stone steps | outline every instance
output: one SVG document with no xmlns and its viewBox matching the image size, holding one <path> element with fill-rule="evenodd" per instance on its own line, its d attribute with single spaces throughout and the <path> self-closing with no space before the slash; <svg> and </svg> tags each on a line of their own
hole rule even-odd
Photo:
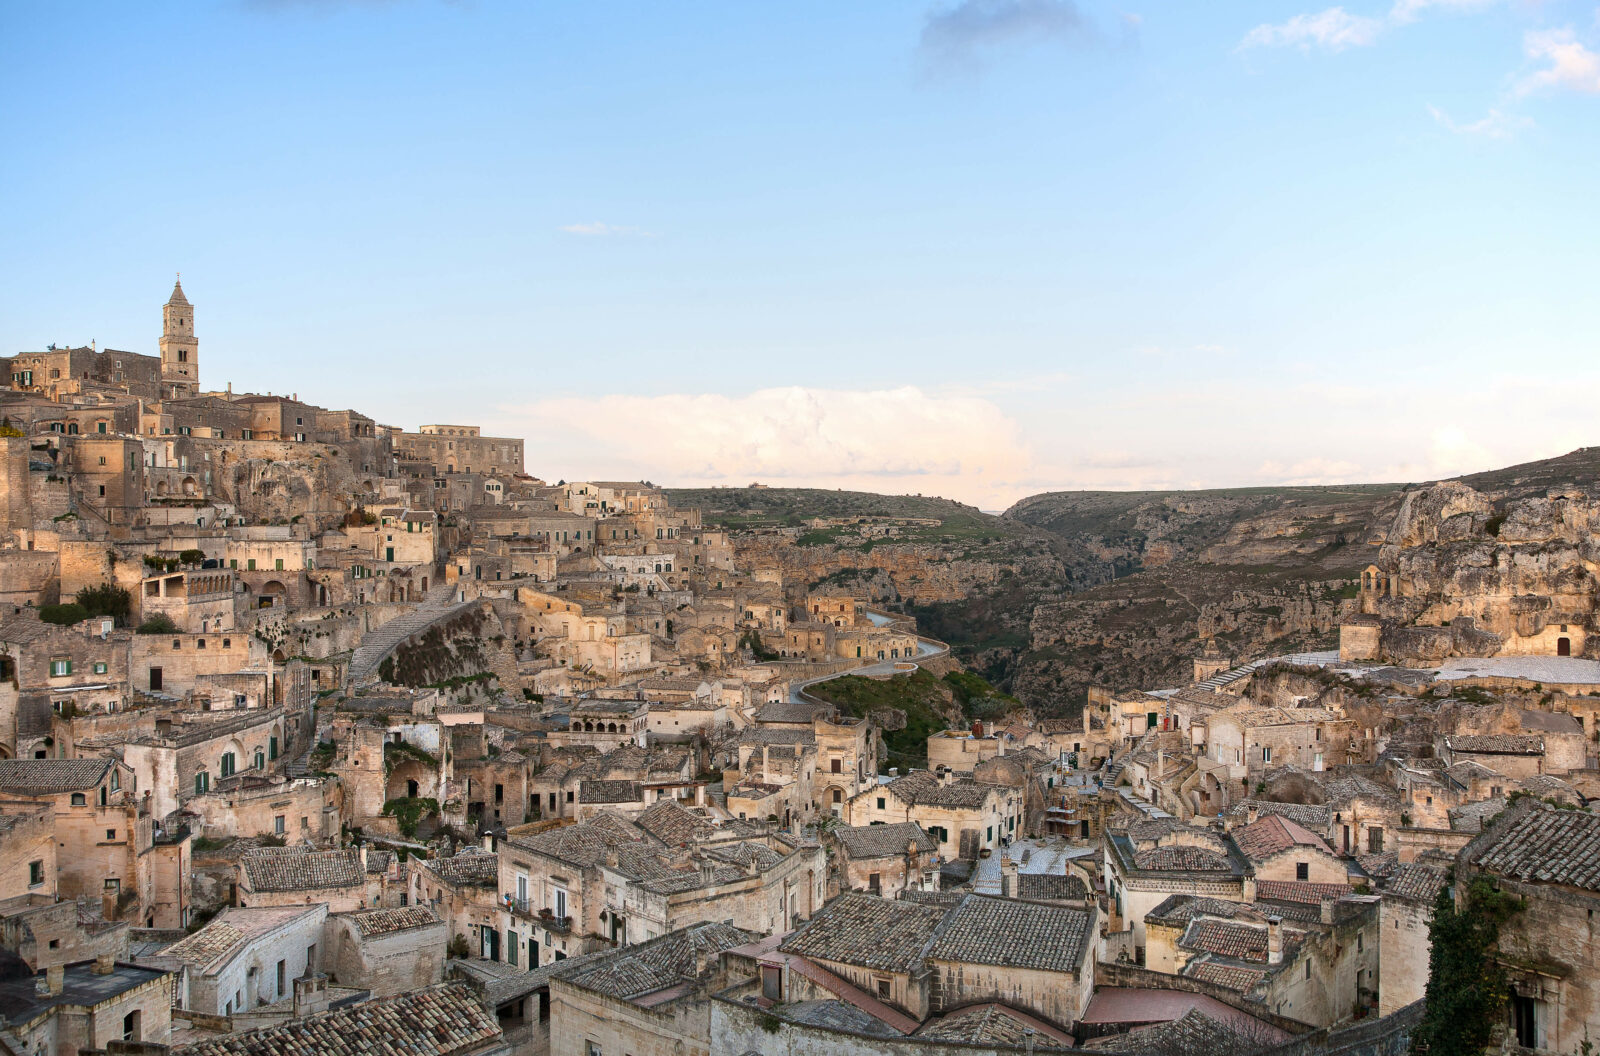
<svg viewBox="0 0 1600 1056">
<path fill-rule="evenodd" d="M 354 686 L 362 683 L 374 676 L 381 663 L 404 640 L 464 608 L 473 602 L 452 603 L 456 593 L 456 584 L 440 583 L 431 588 L 417 608 L 368 632 L 362 639 L 352 656 L 349 672 L 349 685 Z"/>
</svg>

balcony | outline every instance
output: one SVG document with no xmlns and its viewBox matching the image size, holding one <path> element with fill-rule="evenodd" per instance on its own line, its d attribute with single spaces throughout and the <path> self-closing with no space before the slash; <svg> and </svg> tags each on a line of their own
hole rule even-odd
<svg viewBox="0 0 1600 1056">
<path fill-rule="evenodd" d="M 528 920 L 554 933 L 567 934 L 571 932 L 572 920 L 570 916 L 555 916 L 549 907 L 535 907 L 529 899 L 516 897 L 508 894 L 502 896 L 502 907 L 513 914 Z"/>
</svg>

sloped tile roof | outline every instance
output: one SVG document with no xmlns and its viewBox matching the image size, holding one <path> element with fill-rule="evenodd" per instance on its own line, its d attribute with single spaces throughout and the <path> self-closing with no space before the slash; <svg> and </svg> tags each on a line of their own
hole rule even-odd
<svg viewBox="0 0 1600 1056">
<path fill-rule="evenodd" d="M 1332 855 L 1332 850 L 1321 838 L 1288 818 L 1274 815 L 1261 818 L 1254 823 L 1235 830 L 1231 834 L 1235 843 L 1246 856 L 1257 860 L 1277 854 L 1297 846 L 1308 846 Z"/>
<path fill-rule="evenodd" d="M 261 892 L 277 892 L 365 886 L 365 877 L 358 851 L 354 849 L 319 851 L 288 850 L 273 848 L 256 848 L 245 855 L 240 864 L 253 890 Z"/>
<path fill-rule="evenodd" d="M 661 799 L 634 817 L 634 822 L 641 828 L 670 846 L 692 843 L 705 837 L 714 829 L 708 818 L 698 815 L 670 799 Z"/>
<path fill-rule="evenodd" d="M 1288 803 L 1254 799 L 1246 799 L 1230 808 L 1227 815 L 1232 819 L 1246 818 L 1250 808 L 1255 807 L 1259 817 L 1274 815 L 1288 818 L 1310 831 L 1317 832 L 1326 831 L 1331 821 L 1332 811 L 1330 807 L 1323 805 Z"/>
<path fill-rule="evenodd" d="M 1267 959 L 1268 932 L 1265 926 L 1251 925 L 1202 917 L 1191 921 L 1179 941 L 1180 946 L 1229 958 L 1265 964 Z"/>
<path fill-rule="evenodd" d="M 641 787 L 638 782 L 625 780 L 586 780 L 579 783 L 578 802 L 588 804 L 633 803 L 642 801 Z"/>
<path fill-rule="evenodd" d="M 864 826 L 839 826 L 832 831 L 852 859 L 895 857 L 904 855 L 910 845 L 915 844 L 920 853 L 935 853 L 938 849 L 938 843 L 924 832 L 916 822 Z"/>
<path fill-rule="evenodd" d="M 22 795 L 48 795 L 96 787 L 116 761 L 108 757 L 66 759 L 14 759 L 0 760 L 0 791 Z"/>
<path fill-rule="evenodd" d="M 498 882 L 498 854 L 485 852 L 478 848 L 468 848 L 453 856 L 423 861 L 420 867 L 427 870 L 440 880 L 453 885 L 480 886 L 496 886 Z"/>
<path fill-rule="evenodd" d="M 1232 872 L 1232 865 L 1225 855 L 1207 849 L 1185 845 L 1175 845 L 1144 849 L 1134 853 L 1134 864 L 1140 870 L 1166 871 Z"/>
<path fill-rule="evenodd" d="M 1248 993 L 1258 985 L 1266 976 L 1266 971 L 1207 961 L 1190 961 L 1181 974 L 1188 977 L 1215 984 L 1240 993 Z"/>
<path fill-rule="evenodd" d="M 654 940 L 612 951 L 567 970 L 556 969 L 551 976 L 582 988 L 622 999 L 632 999 L 694 979 L 697 973 L 697 961 L 702 955 L 714 961 L 717 953 L 758 940 L 759 935 L 722 923 L 696 925 L 675 931 Z"/>
<path fill-rule="evenodd" d="M 1028 900 L 1044 901 L 1057 900 L 1082 900 L 1090 897 L 1088 889 L 1082 879 L 1074 874 L 1019 873 L 1017 877 L 1017 897 Z"/>
<path fill-rule="evenodd" d="M 1464 849 L 1462 858 L 1488 872 L 1517 880 L 1569 885 L 1600 892 L 1600 815 L 1581 810 L 1557 808 L 1524 799 Z"/>
<path fill-rule="evenodd" d="M 349 914 L 349 919 L 359 935 L 363 937 L 374 937 L 439 924 L 440 920 L 429 907 L 423 906 L 402 907 L 373 909 Z"/>
<path fill-rule="evenodd" d="M 1320 905 L 1324 898 L 1338 899 L 1350 893 L 1351 889 L 1348 885 L 1292 881 L 1271 881 L 1263 880 L 1257 882 L 1257 896 L 1262 899 Z"/>
<path fill-rule="evenodd" d="M 1500 754 L 1539 755 L 1544 754 L 1543 738 L 1533 735 L 1490 734 L 1486 735 L 1459 735 L 1446 738 L 1447 747 L 1456 752 L 1465 752 L 1475 754 Z"/>
<path fill-rule="evenodd" d="M 366 1002 L 281 1026 L 207 1040 L 174 1048 L 171 1056 L 400 1056 L 456 1056 L 475 1052 L 501 1039 L 501 1031 L 493 1015 L 485 1012 L 465 983 L 453 982 Z"/>
<path fill-rule="evenodd" d="M 926 956 L 943 961 L 996 965 L 1057 972 L 1076 972 L 1084 957 L 1090 914 L 1079 909 L 970 894 L 952 910 Z"/>
<path fill-rule="evenodd" d="M 1397 897 L 1431 904 L 1436 898 L 1439 891 L 1449 881 L 1449 872 L 1445 867 L 1416 862 L 1400 865 L 1383 889 L 1386 897 Z"/>
<path fill-rule="evenodd" d="M 891 901 L 860 893 L 845 893 L 828 903 L 780 945 L 780 951 L 867 968 L 903 972 L 911 972 L 924 960 L 924 950 L 947 914 L 947 909 L 902 901 Z"/>
</svg>

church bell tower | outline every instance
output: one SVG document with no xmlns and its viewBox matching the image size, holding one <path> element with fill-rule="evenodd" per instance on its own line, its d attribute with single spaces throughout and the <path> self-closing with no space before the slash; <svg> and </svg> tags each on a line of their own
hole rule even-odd
<svg viewBox="0 0 1600 1056">
<path fill-rule="evenodd" d="M 170 298 L 163 308 L 163 332 L 160 342 L 160 352 L 162 363 L 163 394 L 170 398 L 181 398 L 195 395 L 198 391 L 198 342 L 194 335 L 193 308 L 184 295 L 180 281 L 176 282 Z"/>
</svg>

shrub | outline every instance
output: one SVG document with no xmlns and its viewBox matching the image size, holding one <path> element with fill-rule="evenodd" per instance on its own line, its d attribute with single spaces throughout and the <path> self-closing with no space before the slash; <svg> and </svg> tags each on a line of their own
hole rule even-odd
<svg viewBox="0 0 1600 1056">
<path fill-rule="evenodd" d="M 205 555 L 202 550 L 195 548 L 191 548 L 180 551 L 179 559 L 182 563 L 192 565 L 200 565 L 205 559 Z"/>
<path fill-rule="evenodd" d="M 92 616 L 111 616 L 119 626 L 124 625 L 131 613 L 131 594 L 125 589 L 103 581 L 99 586 L 82 588 L 77 594 L 75 600 Z"/>
<path fill-rule="evenodd" d="M 42 606 L 39 611 L 40 619 L 44 622 L 63 626 L 75 624 L 87 619 L 90 614 L 84 606 L 75 602 Z"/>
<path fill-rule="evenodd" d="M 179 629 L 170 616 L 164 613 L 156 613 L 139 624 L 137 628 L 137 634 L 168 634 L 177 633 Z"/>
</svg>

